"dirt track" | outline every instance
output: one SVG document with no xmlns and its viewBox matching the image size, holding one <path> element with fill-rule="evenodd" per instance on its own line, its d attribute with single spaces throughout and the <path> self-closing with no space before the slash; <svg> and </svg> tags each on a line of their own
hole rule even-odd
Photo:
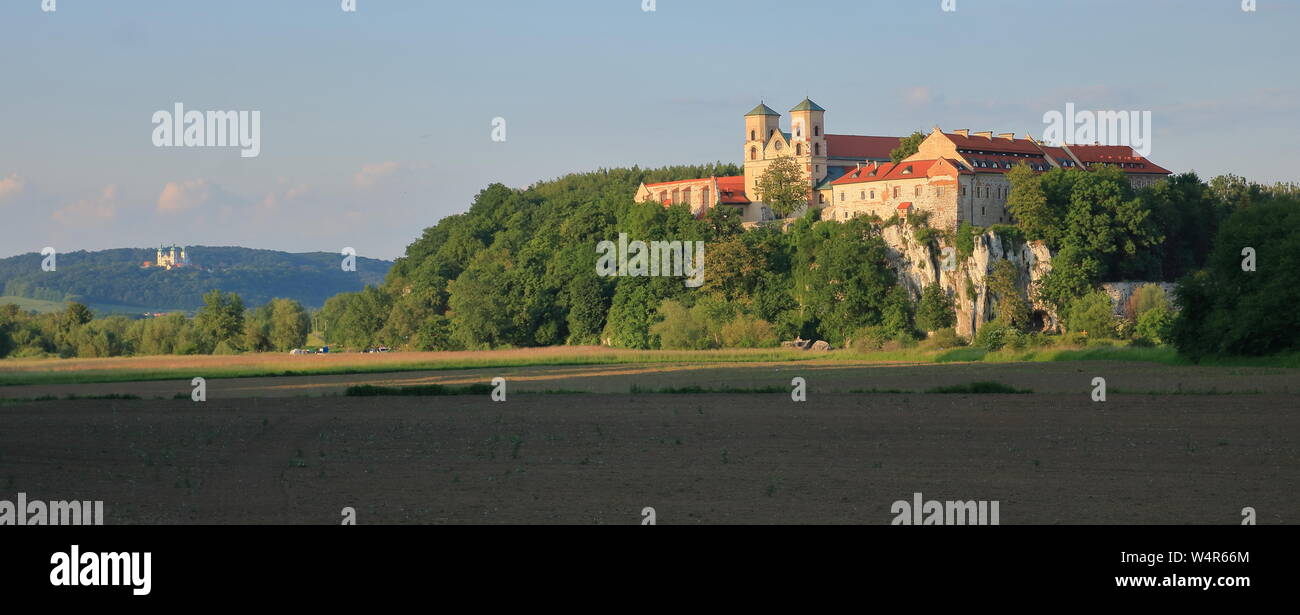
<svg viewBox="0 0 1300 615">
<path fill-rule="evenodd" d="M 425 398 L 312 398 L 108 401 L 60 401 L 0 406 L 0 499 L 13 499 L 20 490 L 39 500 L 103 499 L 108 523 L 338 523 L 344 506 L 356 507 L 359 523 L 639 523 L 642 507 L 655 506 L 659 523 L 890 523 L 890 504 L 920 491 L 929 500 L 999 500 L 1002 523 L 1239 523 L 1242 507 L 1255 506 L 1261 524 L 1300 521 L 1300 419 L 1293 395 L 1112 395 L 1105 404 L 1090 402 L 1086 393 L 1018 395 L 814 394 L 803 404 L 783 394 L 632 395 L 512 395 L 507 403 L 492 403 L 486 396 Z M 963 370 L 962 381 L 978 379 Z"/>
</svg>

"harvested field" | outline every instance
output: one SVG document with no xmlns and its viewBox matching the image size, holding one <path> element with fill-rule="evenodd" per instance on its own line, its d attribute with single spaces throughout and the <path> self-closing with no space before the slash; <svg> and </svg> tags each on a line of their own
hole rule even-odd
<svg viewBox="0 0 1300 615">
<path fill-rule="evenodd" d="M 108 523 L 339 523 L 341 508 L 355 506 L 359 523 L 639 523 L 642 507 L 654 506 L 660 524 L 743 523 L 890 523 L 890 504 L 918 492 L 938 500 L 998 500 L 1003 524 L 1102 523 L 1239 523 L 1241 507 L 1255 506 L 1261 523 L 1295 523 L 1300 512 L 1300 421 L 1293 394 L 1207 395 L 1111 395 L 1105 404 L 1089 401 L 1086 384 L 1096 365 L 1074 372 L 1083 385 L 1056 383 L 1061 374 L 974 374 L 965 366 L 902 368 L 893 381 L 867 369 L 858 378 L 837 374 L 841 386 L 927 386 L 992 378 L 1039 392 L 1025 395 L 854 394 L 822 392 L 811 374 L 809 401 L 795 404 L 784 394 L 635 395 L 513 395 L 497 404 L 484 395 L 428 398 L 212 398 L 203 405 L 186 400 L 56 401 L 0 406 L 0 494 L 26 493 L 35 500 L 102 499 Z M 1294 376 L 1255 375 L 1257 389 L 1294 385 Z M 1141 381 L 1131 365 L 1112 378 Z M 1082 389 L 1071 393 L 1042 393 L 1064 387 Z M 1176 381 L 1156 378 L 1154 387 Z"/>
</svg>

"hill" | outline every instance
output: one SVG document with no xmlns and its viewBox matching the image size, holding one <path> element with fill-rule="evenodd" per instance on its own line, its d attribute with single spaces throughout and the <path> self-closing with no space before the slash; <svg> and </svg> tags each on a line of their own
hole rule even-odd
<svg viewBox="0 0 1300 615">
<path fill-rule="evenodd" d="M 358 256 L 356 272 L 345 272 L 340 269 L 341 255 L 327 252 L 295 253 L 237 247 L 192 246 L 187 248 L 193 267 L 168 270 L 156 267 L 144 268 L 141 263 L 154 260 L 155 249 L 124 248 L 90 252 L 80 251 L 58 255 L 56 272 L 41 271 L 42 256 L 36 252 L 0 259 L 0 283 L 5 297 L 35 300 L 27 305 L 38 306 L 40 301 L 52 302 L 81 301 L 106 312 L 191 310 L 202 305 L 202 294 L 214 288 L 239 294 L 250 307 L 264 304 L 277 297 L 294 299 L 309 307 L 320 307 L 327 298 L 340 293 L 361 290 L 366 285 L 381 284 L 392 262 Z"/>
</svg>

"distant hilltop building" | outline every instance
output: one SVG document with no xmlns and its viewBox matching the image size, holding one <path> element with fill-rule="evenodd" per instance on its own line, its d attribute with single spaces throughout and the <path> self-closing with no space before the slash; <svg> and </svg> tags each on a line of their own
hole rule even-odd
<svg viewBox="0 0 1300 615">
<path fill-rule="evenodd" d="M 169 270 L 174 268 L 191 267 L 192 264 L 184 247 L 179 247 L 174 245 L 170 247 L 159 247 L 156 252 L 156 257 L 154 261 L 145 261 L 142 266 L 145 268 L 156 267 L 160 267 Z"/>
<path fill-rule="evenodd" d="M 1127 174 L 1134 187 L 1143 187 L 1169 175 L 1169 171 L 1144 158 L 1129 146 L 1073 145 L 1049 146 L 1030 137 L 1018 138 L 1013 133 L 971 132 L 965 129 L 946 133 L 936 126 L 924 139 L 916 153 L 895 164 L 890 162 L 891 151 L 900 145 L 900 137 L 826 134 L 825 109 L 805 97 L 791 112 L 790 130 L 781 130 L 779 114 L 762 103 L 744 116 L 744 175 L 642 184 L 635 195 L 638 202 L 687 203 L 698 217 L 710 208 L 724 206 L 736 208 L 747 226 L 776 218 L 755 186 L 771 161 L 789 155 L 802 169 L 811 189 L 808 205 L 821 208 L 821 219 L 843 220 L 862 215 L 875 215 L 883 219 L 926 210 L 932 227 L 954 229 L 963 221 L 978 226 L 1015 222 L 1005 207 L 1010 185 L 1004 174 L 1020 162 L 1039 172 L 1057 168 L 1089 169 L 1098 164 L 1112 164 Z"/>
</svg>

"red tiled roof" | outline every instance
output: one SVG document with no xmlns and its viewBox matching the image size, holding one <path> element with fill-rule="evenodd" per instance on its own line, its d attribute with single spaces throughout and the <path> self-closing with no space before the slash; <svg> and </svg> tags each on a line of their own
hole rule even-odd
<svg viewBox="0 0 1300 615">
<path fill-rule="evenodd" d="M 710 178 L 697 178 L 693 179 L 687 179 L 645 184 L 647 188 L 651 188 L 656 187 L 695 182 L 706 182 L 710 180 Z"/>
<path fill-rule="evenodd" d="M 965 136 L 955 133 L 944 133 L 955 145 L 959 149 L 965 149 L 989 152 L 1025 153 L 1036 154 L 1041 153 L 1037 145 L 1032 141 L 1020 138 L 1012 139 L 1001 138 L 996 136 L 989 137 L 979 136 Z"/>
<path fill-rule="evenodd" d="M 842 135 L 826 134 L 827 150 L 827 155 L 831 157 L 839 157 L 859 159 L 889 159 L 891 150 L 899 146 L 901 138 L 897 137 Z"/>
<path fill-rule="evenodd" d="M 748 204 L 750 201 L 745 194 L 744 190 L 745 186 L 745 176 L 738 176 L 720 177 L 716 178 L 719 192 L 720 202 L 727 204 Z"/>
<path fill-rule="evenodd" d="M 913 206 L 911 202 L 903 202 L 898 205 L 896 209 L 903 210 L 909 209 Z"/>
<path fill-rule="evenodd" d="M 832 185 L 837 185 L 889 180 L 904 179 L 918 177 L 925 177 L 932 166 L 936 164 L 939 160 L 920 160 L 911 162 L 874 164 L 851 170 L 842 177 L 832 182 Z M 909 168 L 910 172 L 905 173 Z"/>
<path fill-rule="evenodd" d="M 1070 151 L 1074 153 L 1081 162 L 1097 164 L 1111 164 L 1119 166 L 1125 173 L 1133 173 L 1170 174 L 1171 172 L 1141 156 L 1131 146 L 1117 145 L 1067 145 Z"/>
</svg>

